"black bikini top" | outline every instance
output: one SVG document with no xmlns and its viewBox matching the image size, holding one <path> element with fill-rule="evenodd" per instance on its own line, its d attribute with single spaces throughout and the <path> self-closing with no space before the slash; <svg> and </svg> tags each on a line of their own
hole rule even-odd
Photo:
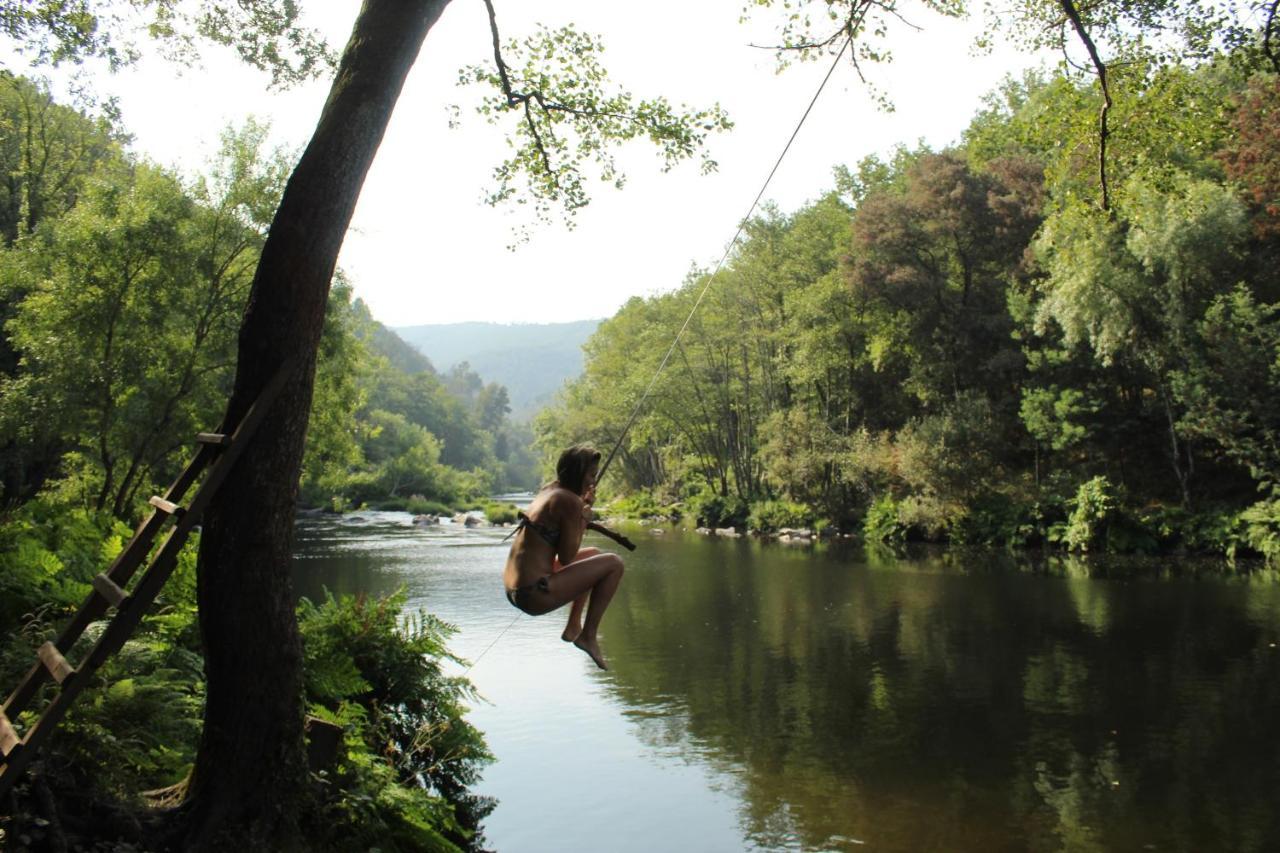
<svg viewBox="0 0 1280 853">
<path fill-rule="evenodd" d="M 519 521 L 507 538 L 524 528 L 532 529 L 540 536 L 554 549 L 558 548 L 560 533 L 558 529 L 551 528 L 527 516 L 522 510 L 518 512 Z"/>
</svg>

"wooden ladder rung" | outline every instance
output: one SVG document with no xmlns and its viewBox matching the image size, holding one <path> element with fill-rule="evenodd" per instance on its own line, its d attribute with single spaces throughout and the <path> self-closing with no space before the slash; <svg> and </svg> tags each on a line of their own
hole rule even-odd
<svg viewBox="0 0 1280 853">
<path fill-rule="evenodd" d="M 11 755 L 16 747 L 21 745 L 22 741 L 6 715 L 0 711 L 0 758 L 6 758 Z"/>
<path fill-rule="evenodd" d="M 159 510 L 175 517 L 180 516 L 185 512 L 184 508 L 175 503 L 158 496 L 152 496 L 149 500 L 149 504 Z"/>
<path fill-rule="evenodd" d="M 8 794 L 77 697 L 108 658 L 117 653 L 134 630 L 176 566 L 178 554 L 206 506 L 211 501 L 280 392 L 296 369 L 298 362 L 290 357 L 275 373 L 236 426 L 233 434 L 199 433 L 196 438 L 201 448 L 164 495 L 151 497 L 148 502 L 158 511 L 147 515 L 124 550 L 105 572 L 92 580 L 93 591 L 56 640 L 42 645 L 28 674 L 0 708 L 0 802 L 5 802 Z M 61 650 L 70 650 L 91 623 L 99 620 L 111 605 L 119 611 L 76 668 L 67 661 Z M 9 719 L 25 712 L 49 676 L 63 686 L 21 737 Z M 163 546 L 148 560 L 154 536 L 169 522 L 167 516 L 175 519 Z M 203 471 L 205 480 L 184 508 L 178 504 Z M 147 567 L 131 593 L 125 591 L 135 571 L 145 560 Z"/>
<path fill-rule="evenodd" d="M 55 680 L 61 684 L 76 673 L 76 669 L 68 662 L 53 642 L 49 641 L 43 644 L 38 651 L 38 657 Z"/>
<path fill-rule="evenodd" d="M 96 592 L 113 607 L 119 608 L 129 594 L 105 574 L 99 574 L 92 579 L 92 585 Z"/>
</svg>

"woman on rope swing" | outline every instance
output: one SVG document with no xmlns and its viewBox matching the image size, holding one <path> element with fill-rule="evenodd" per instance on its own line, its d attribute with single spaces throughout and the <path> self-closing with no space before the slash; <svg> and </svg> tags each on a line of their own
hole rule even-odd
<svg viewBox="0 0 1280 853">
<path fill-rule="evenodd" d="M 562 453 L 557 464 L 557 479 L 543 488 L 521 516 L 503 573 L 507 599 L 521 611 L 537 617 L 572 602 L 562 639 L 587 653 L 601 669 L 608 669 L 597 639 L 597 629 L 625 571 L 620 556 L 591 547 L 579 548 L 586 528 L 602 529 L 592 521 L 592 505 L 601 454 L 589 446 L 573 446 Z M 586 606 L 586 620 L 581 619 Z"/>
</svg>

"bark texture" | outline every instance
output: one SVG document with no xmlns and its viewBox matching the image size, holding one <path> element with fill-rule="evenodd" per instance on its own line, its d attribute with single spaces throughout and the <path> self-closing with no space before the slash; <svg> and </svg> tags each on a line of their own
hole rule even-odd
<svg viewBox="0 0 1280 853">
<path fill-rule="evenodd" d="M 203 731 L 185 808 L 182 846 L 188 849 L 286 849 L 300 847 L 297 820 L 307 787 L 301 655 L 290 575 L 294 506 L 313 387 L 315 360 L 335 262 L 368 169 L 379 146 L 406 77 L 426 35 L 449 0 L 365 0 L 314 134 L 289 181 L 262 253 L 240 334 L 237 373 L 226 422 L 237 423 L 281 364 L 295 356 L 299 367 L 205 515 L 198 567 L 199 616 L 206 660 L 207 698 Z"/>
</svg>

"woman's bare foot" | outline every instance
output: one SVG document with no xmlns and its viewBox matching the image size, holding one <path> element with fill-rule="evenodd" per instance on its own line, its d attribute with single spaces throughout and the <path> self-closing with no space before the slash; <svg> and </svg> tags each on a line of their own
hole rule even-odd
<svg viewBox="0 0 1280 853">
<path fill-rule="evenodd" d="M 590 639 L 580 636 L 572 642 L 574 645 L 588 654 L 600 669 L 607 670 L 608 668 L 597 640 L 593 638 Z"/>
<path fill-rule="evenodd" d="M 562 640 L 566 642 L 574 642 L 579 636 L 582 630 L 581 625 L 568 624 L 562 633 Z"/>
</svg>

